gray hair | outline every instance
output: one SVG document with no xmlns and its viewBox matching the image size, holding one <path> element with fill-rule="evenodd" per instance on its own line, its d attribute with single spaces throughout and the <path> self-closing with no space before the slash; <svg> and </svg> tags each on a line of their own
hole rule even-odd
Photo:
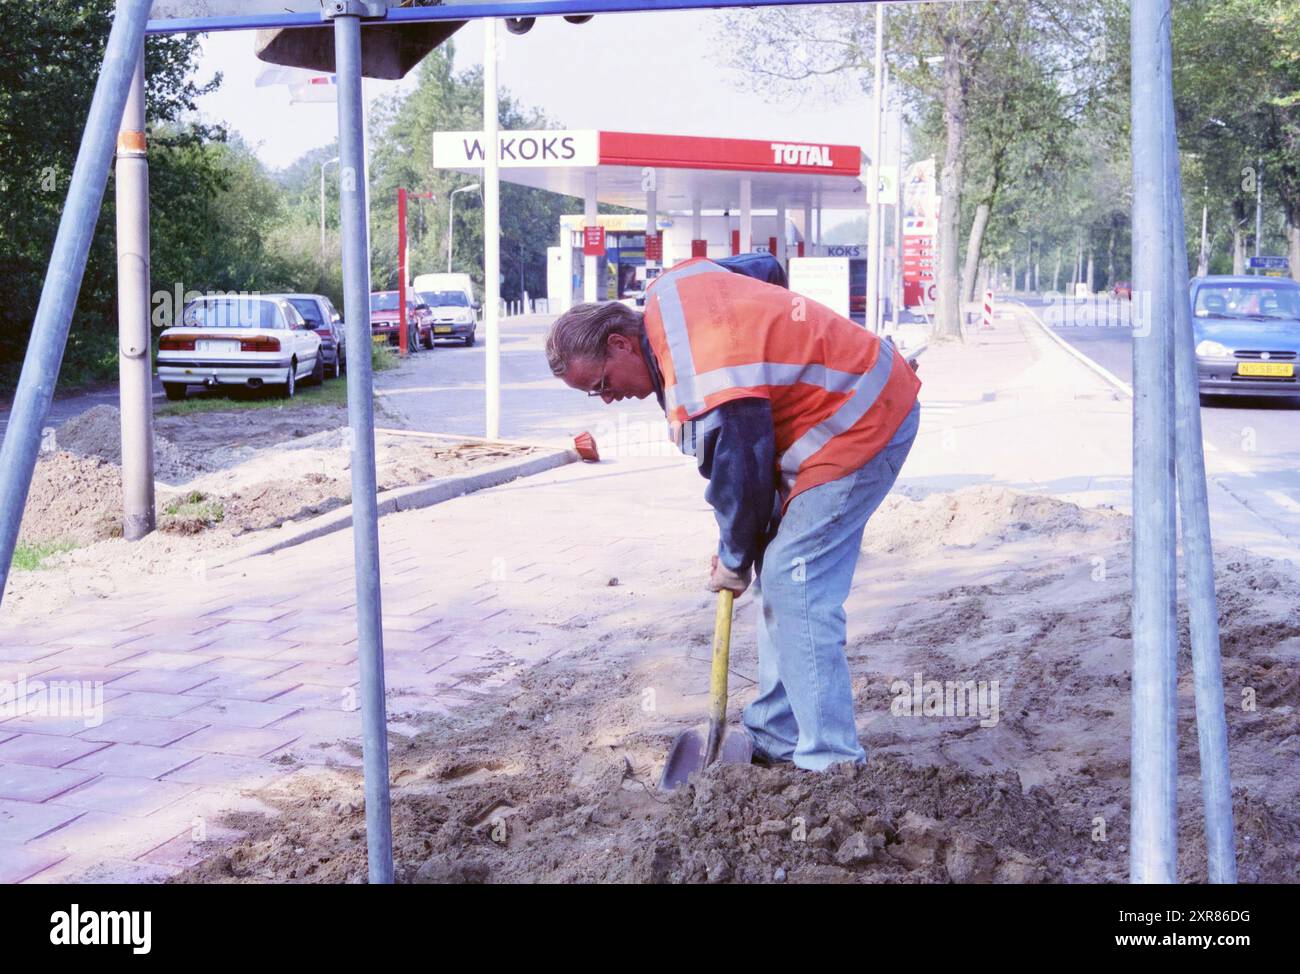
<svg viewBox="0 0 1300 974">
<path fill-rule="evenodd" d="M 638 340 L 644 329 L 643 314 L 615 301 L 598 303 L 584 303 L 576 305 L 559 317 L 552 325 L 547 337 L 545 346 L 548 363 L 554 375 L 563 377 L 573 360 L 583 358 L 599 359 L 606 355 L 608 337 L 613 334 L 620 334 Z"/>
</svg>

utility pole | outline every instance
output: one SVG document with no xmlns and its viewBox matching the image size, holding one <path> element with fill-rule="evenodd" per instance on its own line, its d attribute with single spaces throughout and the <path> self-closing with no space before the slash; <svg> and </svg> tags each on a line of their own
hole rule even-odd
<svg viewBox="0 0 1300 974">
<path fill-rule="evenodd" d="M 150 277 L 149 189 L 145 118 L 145 88 L 142 43 L 117 137 L 116 176 L 116 222 L 118 285 L 119 387 L 123 500 L 123 536 L 130 541 L 139 540 L 155 528 L 155 513 L 149 281 Z M 175 324 L 183 309 L 175 308 Z"/>
<path fill-rule="evenodd" d="M 487 336 L 485 390 L 486 394 L 485 413 L 486 436 L 490 440 L 500 436 L 500 248 L 499 126 L 498 109 L 497 19 L 485 17 L 484 90 L 484 123 L 486 148 L 484 171 L 484 271 L 484 322 Z"/>
<path fill-rule="evenodd" d="M 1257 188 L 1255 227 L 1254 256 L 1258 258 L 1261 254 L 1262 220 L 1262 185 L 1263 179 L 1262 158 L 1257 160 L 1256 184 Z M 1255 276 L 1261 272 L 1258 266 L 1252 269 Z"/>
</svg>

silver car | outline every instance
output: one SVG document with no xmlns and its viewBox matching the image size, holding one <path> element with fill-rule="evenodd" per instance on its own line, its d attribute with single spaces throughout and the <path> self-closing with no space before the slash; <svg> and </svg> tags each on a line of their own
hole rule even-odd
<svg viewBox="0 0 1300 974">
<path fill-rule="evenodd" d="M 320 352 L 321 339 L 288 300 L 281 296 L 231 294 L 210 296 L 192 302 L 184 308 L 181 323 L 161 332 L 156 368 L 168 399 L 183 400 L 188 385 L 235 385 L 253 388 L 277 385 L 284 398 L 293 398 L 299 378 L 318 382 L 324 379 L 324 362 Z"/>
</svg>

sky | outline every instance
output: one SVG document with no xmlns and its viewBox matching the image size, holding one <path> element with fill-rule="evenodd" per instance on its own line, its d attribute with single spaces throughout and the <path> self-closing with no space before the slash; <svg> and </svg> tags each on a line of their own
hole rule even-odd
<svg viewBox="0 0 1300 974">
<path fill-rule="evenodd" d="M 556 18 L 541 18 L 527 35 L 517 36 L 499 29 L 499 82 L 524 104 L 541 108 L 551 120 L 563 127 L 869 145 L 870 98 L 846 86 L 838 98 L 819 91 L 799 96 L 787 91 L 758 91 L 737 87 L 738 73 L 719 64 L 713 30 L 718 14 L 709 11 L 598 15 L 586 24 L 573 25 Z M 289 104 L 286 86 L 254 87 L 254 78 L 265 65 L 253 56 L 253 35 L 246 32 L 208 34 L 196 74 L 201 81 L 223 72 L 222 88 L 198 101 L 201 115 L 238 131 L 269 168 L 284 168 L 309 149 L 329 143 L 337 134 L 334 104 Z M 453 36 L 458 71 L 482 63 L 484 32 L 481 21 L 470 22 Z M 417 68 L 401 81 L 366 80 L 367 96 L 372 99 L 412 87 Z"/>
</svg>

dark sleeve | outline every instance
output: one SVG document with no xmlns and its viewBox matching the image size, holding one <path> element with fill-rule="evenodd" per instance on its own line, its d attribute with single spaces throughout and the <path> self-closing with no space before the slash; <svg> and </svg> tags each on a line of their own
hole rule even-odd
<svg viewBox="0 0 1300 974">
<path fill-rule="evenodd" d="M 734 571 L 742 572 L 751 566 L 762 550 L 773 509 L 775 492 L 775 438 L 770 402 L 762 397 L 747 397 L 724 403 L 695 420 L 696 455 L 700 473 L 710 481 L 704 497 L 714 509 L 720 532 L 719 557 L 723 564 Z"/>
</svg>

